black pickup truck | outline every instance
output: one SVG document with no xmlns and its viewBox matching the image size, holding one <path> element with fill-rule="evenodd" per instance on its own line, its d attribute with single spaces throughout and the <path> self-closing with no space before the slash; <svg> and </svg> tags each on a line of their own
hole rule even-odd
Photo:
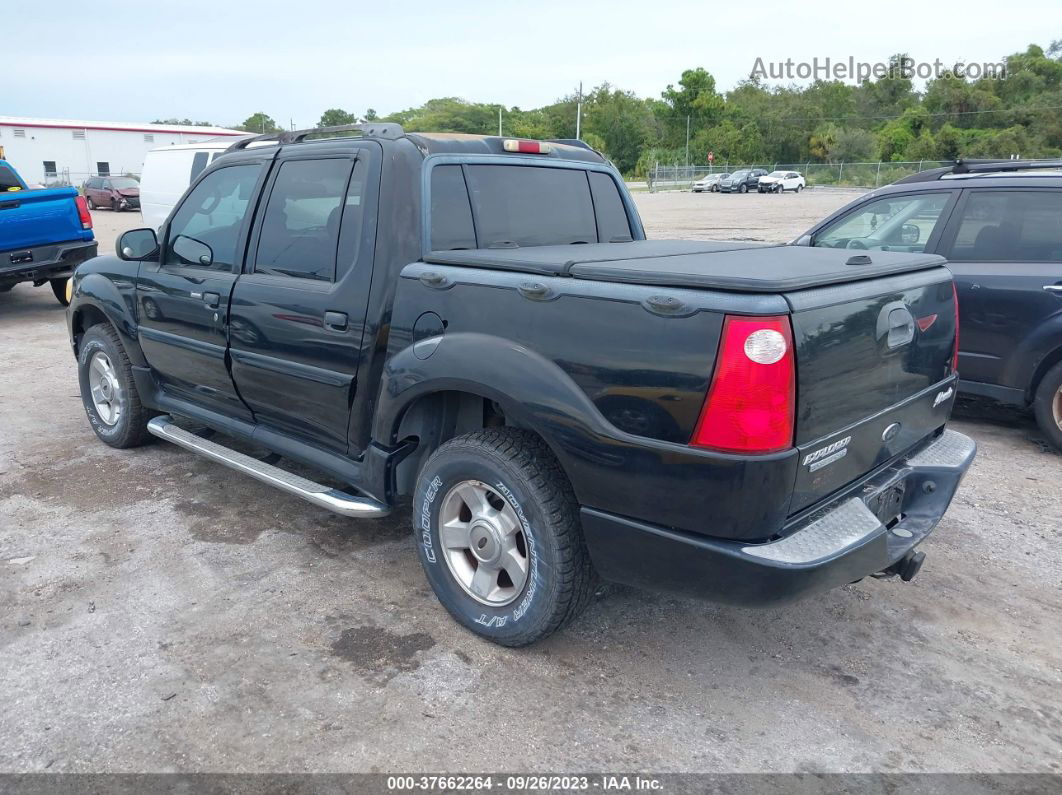
<svg viewBox="0 0 1062 795">
<path fill-rule="evenodd" d="M 496 642 L 521 646 L 555 631 L 586 604 L 597 578 L 702 595 L 738 605 L 774 605 L 872 575 L 914 577 L 924 555 L 914 550 L 940 520 L 975 453 L 973 441 L 945 427 L 955 393 L 956 306 L 951 275 L 938 256 L 673 240 L 647 241 L 633 203 L 614 167 L 578 141 L 539 142 L 467 135 L 407 133 L 389 123 L 239 141 L 195 181 L 159 232 L 133 229 L 118 242 L 118 256 L 97 257 L 76 270 L 68 321 L 87 415 L 99 439 L 115 447 L 134 447 L 154 434 L 345 516 L 378 518 L 410 494 L 416 544 L 426 575 L 440 600 L 461 624 Z M 277 465 L 285 459 L 321 473 L 322 484 Z M 225 438 L 266 451 L 262 458 L 239 451 Z"/>
</svg>

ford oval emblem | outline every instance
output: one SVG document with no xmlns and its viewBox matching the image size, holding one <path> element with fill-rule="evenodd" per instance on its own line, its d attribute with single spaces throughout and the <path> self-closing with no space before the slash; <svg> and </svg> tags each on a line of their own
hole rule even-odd
<svg viewBox="0 0 1062 795">
<path fill-rule="evenodd" d="M 883 442 L 889 442 L 896 438 L 899 433 L 901 428 L 901 423 L 895 422 L 886 427 L 882 433 L 882 437 Z"/>
</svg>

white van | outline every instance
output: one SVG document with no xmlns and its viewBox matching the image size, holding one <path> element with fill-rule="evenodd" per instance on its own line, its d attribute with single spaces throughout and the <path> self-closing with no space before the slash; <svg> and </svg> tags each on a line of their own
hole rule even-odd
<svg viewBox="0 0 1062 795">
<path fill-rule="evenodd" d="M 207 166 L 239 138 L 226 137 L 193 144 L 181 144 L 155 148 L 147 152 L 140 180 L 140 204 L 145 226 L 158 230 L 189 185 Z"/>
</svg>

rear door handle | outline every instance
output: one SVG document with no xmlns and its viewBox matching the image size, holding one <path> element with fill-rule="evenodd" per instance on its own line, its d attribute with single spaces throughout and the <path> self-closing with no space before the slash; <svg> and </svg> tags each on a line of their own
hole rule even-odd
<svg viewBox="0 0 1062 795">
<path fill-rule="evenodd" d="M 204 301 L 207 306 L 211 308 L 216 308 L 219 306 L 220 296 L 218 293 L 210 292 L 204 292 L 202 295 Z"/>
<path fill-rule="evenodd" d="M 1054 284 L 1052 285 L 1044 285 L 1043 288 L 1046 291 L 1058 294 L 1062 294 L 1062 284 Z"/>
<path fill-rule="evenodd" d="M 346 313 L 335 311 L 326 311 L 324 314 L 324 326 L 330 330 L 339 331 L 345 331 L 348 326 L 348 317 Z"/>
</svg>

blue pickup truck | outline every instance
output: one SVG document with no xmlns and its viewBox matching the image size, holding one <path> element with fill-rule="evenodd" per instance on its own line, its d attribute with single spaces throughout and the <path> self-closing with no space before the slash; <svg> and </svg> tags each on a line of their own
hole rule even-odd
<svg viewBox="0 0 1062 795">
<path fill-rule="evenodd" d="M 92 220 L 84 198 L 73 188 L 37 189 L 31 190 L 8 162 L 0 159 L 0 292 L 6 292 L 21 282 L 31 282 L 36 286 L 50 284 L 57 299 L 64 305 L 68 305 L 67 284 L 75 266 L 97 254 L 97 248 L 92 229 Z"/>
</svg>

